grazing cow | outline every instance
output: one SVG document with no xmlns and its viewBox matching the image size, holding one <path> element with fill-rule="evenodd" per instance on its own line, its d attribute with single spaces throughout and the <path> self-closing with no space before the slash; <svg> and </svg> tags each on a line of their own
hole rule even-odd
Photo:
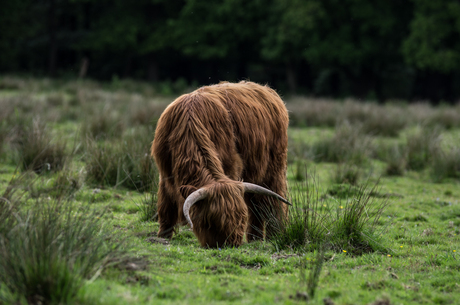
<svg viewBox="0 0 460 305">
<path fill-rule="evenodd" d="M 275 91 L 268 87 L 251 82 L 243 81 L 239 83 L 229 83 L 225 82 L 215 85 L 202 87 L 191 93 L 180 96 L 165 109 L 158 122 L 151 150 L 160 172 L 160 182 L 158 194 L 158 213 L 160 228 L 157 236 L 171 238 L 176 224 L 188 222 L 203 247 L 238 246 L 242 244 L 245 231 L 249 241 L 263 237 L 265 219 L 264 212 L 282 211 L 276 214 L 279 220 L 287 214 L 287 206 L 266 196 L 274 197 L 288 204 L 286 197 L 287 140 L 288 114 L 283 102 Z M 266 227 L 266 235 L 271 232 Z"/>
</svg>

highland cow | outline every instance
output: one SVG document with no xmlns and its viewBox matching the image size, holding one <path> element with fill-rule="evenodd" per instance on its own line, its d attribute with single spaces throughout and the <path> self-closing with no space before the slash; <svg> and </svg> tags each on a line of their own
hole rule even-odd
<svg viewBox="0 0 460 305">
<path fill-rule="evenodd" d="M 270 228 L 266 228 L 268 214 L 281 218 L 287 214 L 287 206 L 279 201 L 289 204 L 286 199 L 287 131 L 289 118 L 285 105 L 276 92 L 267 86 L 244 81 L 239 83 L 222 83 L 215 85 L 202 87 L 191 93 L 180 96 L 165 109 L 158 122 L 151 150 L 160 172 L 160 181 L 158 195 L 158 213 L 160 228 L 157 236 L 171 238 L 176 225 L 188 221 L 199 241 L 203 247 L 238 246 L 242 244 L 245 232 L 249 241 L 263 237 L 264 231 L 270 235 Z"/>
</svg>

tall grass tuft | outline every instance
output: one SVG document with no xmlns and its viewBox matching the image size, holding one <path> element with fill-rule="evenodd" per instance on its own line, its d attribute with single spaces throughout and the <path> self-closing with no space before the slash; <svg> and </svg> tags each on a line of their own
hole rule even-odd
<svg viewBox="0 0 460 305">
<path fill-rule="evenodd" d="M 342 109 L 341 104 L 330 100 L 320 99 L 307 99 L 298 97 L 291 100 L 287 105 L 290 112 L 290 125 L 297 127 L 315 126 L 328 127 L 334 127 L 336 124 Z"/>
<path fill-rule="evenodd" d="M 391 137 L 397 137 L 402 130 L 408 125 L 408 117 L 404 113 L 402 107 L 391 106 L 387 105 L 386 107 L 379 106 L 375 106 L 371 109 L 362 122 L 362 129 L 365 134 L 374 135 L 386 136 Z"/>
<path fill-rule="evenodd" d="M 340 163 L 342 164 L 338 164 L 334 171 L 333 171 L 331 179 L 333 184 L 344 184 L 357 185 L 362 175 L 362 170 L 357 166 L 353 164 L 347 163 Z"/>
<path fill-rule="evenodd" d="M 272 244 L 277 251 L 285 249 L 292 249 L 300 251 L 319 249 L 321 244 L 334 251 L 340 251 L 345 250 L 354 254 L 360 254 L 384 249 L 379 242 L 377 231 L 380 217 L 388 204 L 388 200 L 384 198 L 375 199 L 377 184 L 371 187 L 367 183 L 354 188 L 348 192 L 342 192 L 343 198 L 336 198 L 327 196 L 320 196 L 317 184 L 312 182 L 313 177 L 309 177 L 305 182 L 295 184 L 290 190 L 292 206 L 287 217 L 280 222 L 274 215 L 270 220 L 274 232 L 268 241 Z"/>
<path fill-rule="evenodd" d="M 87 175 L 87 181 L 98 186 L 123 186 L 130 189 L 141 191 L 148 191 L 152 189 L 157 182 L 158 176 L 155 164 L 149 153 L 151 137 L 146 131 L 135 134 L 129 134 L 121 141 L 113 143 L 108 142 L 100 143 L 90 138 L 87 139 L 86 167 Z"/>
<path fill-rule="evenodd" d="M 294 139 L 290 137 L 288 143 L 288 163 L 291 164 L 295 163 L 297 164 L 301 164 L 303 159 L 304 160 L 311 160 L 313 161 L 315 159 L 312 152 L 312 147 L 303 141 L 296 139 Z"/>
<path fill-rule="evenodd" d="M 456 107 L 448 106 L 441 106 L 440 108 L 434 109 L 432 114 L 427 120 L 427 124 L 431 126 L 438 126 L 442 127 L 446 129 L 451 129 L 460 127 L 460 103 Z"/>
<path fill-rule="evenodd" d="M 335 220 L 333 224 L 334 238 L 331 242 L 337 250 L 346 249 L 350 252 L 357 254 L 372 252 L 381 246 L 375 242 L 377 239 L 375 234 L 379 220 L 383 212 L 388 205 L 388 199 L 379 200 L 372 196 L 377 193 L 377 184 L 371 187 L 366 184 L 359 186 L 353 197 L 349 197 L 344 201 L 339 201 L 340 205 L 335 210 Z"/>
<path fill-rule="evenodd" d="M 328 213 L 323 213 L 323 206 L 321 203 L 318 186 L 314 177 L 307 174 L 307 179 L 301 182 L 296 183 L 290 187 L 290 198 L 293 205 L 290 209 L 287 217 L 280 222 L 277 217 L 269 217 L 270 225 L 274 230 L 274 232 L 268 241 L 274 246 L 277 251 L 290 248 L 300 250 L 308 246 L 314 249 L 321 243 L 324 237 L 329 233 L 328 226 Z"/>
<path fill-rule="evenodd" d="M 140 219 L 140 220 L 144 222 L 151 221 L 157 221 L 158 219 L 157 196 L 157 192 L 158 188 L 156 187 L 149 191 L 150 192 L 145 192 L 143 197 L 141 201 L 137 203 Z"/>
<path fill-rule="evenodd" d="M 2 196 L 1 198 L 0 196 L 0 236 L 3 236 L 13 225 L 15 221 L 14 217 L 13 216 L 13 212 L 15 211 L 15 207 L 8 198 L 6 198 Z"/>
<path fill-rule="evenodd" d="M 67 197 L 71 195 L 77 191 L 82 187 L 83 181 L 81 172 L 76 172 L 72 171 L 68 168 L 64 168 L 63 170 L 59 172 L 54 180 L 53 187 L 51 191 L 51 195 L 56 198 Z"/>
<path fill-rule="evenodd" d="M 385 159 L 387 165 L 385 169 L 385 175 L 390 176 L 403 176 L 405 172 L 407 162 L 404 150 L 399 144 L 390 146 Z"/>
<path fill-rule="evenodd" d="M 121 171 L 119 170 L 119 166 L 123 157 L 123 152 L 121 149 L 120 145 L 116 145 L 109 142 L 103 143 L 99 143 L 92 138 L 87 138 L 86 143 L 86 152 L 85 156 L 86 170 L 86 180 L 90 183 L 99 187 L 107 185 L 110 186 L 115 186 L 122 183 Z"/>
<path fill-rule="evenodd" d="M 125 124 L 117 113 L 113 111 L 112 112 L 108 111 L 106 106 L 102 111 L 92 114 L 86 119 L 82 126 L 82 133 L 84 136 L 93 138 L 97 140 L 100 140 L 116 138 L 118 139 L 122 136 L 124 131 L 126 128 Z"/>
<path fill-rule="evenodd" d="M 0 159 L 3 157 L 6 151 L 6 147 L 8 142 L 7 139 L 7 138 L 9 131 L 6 122 L 2 120 L 0 120 Z"/>
<path fill-rule="evenodd" d="M 430 173 L 431 178 L 435 182 L 440 182 L 447 178 L 460 179 L 460 147 L 454 146 L 445 151 L 440 151 L 433 156 L 433 158 Z"/>
<path fill-rule="evenodd" d="M 435 154 L 439 153 L 440 147 L 440 133 L 439 129 L 418 128 L 418 129 L 411 133 L 407 135 L 406 144 L 407 167 L 412 170 L 422 170 L 428 166 L 432 159 Z"/>
<path fill-rule="evenodd" d="M 34 119 L 32 123 L 33 124 L 26 127 L 19 137 L 17 145 L 19 159 L 23 170 L 32 170 L 38 174 L 48 172 L 58 171 L 62 169 L 66 163 L 67 159 L 66 146 L 66 141 L 61 141 L 57 143 L 53 142 L 45 124 L 38 119 Z"/>
<path fill-rule="evenodd" d="M 72 300 L 86 279 L 98 276 L 105 267 L 121 258 L 120 244 L 115 241 L 113 236 L 104 226 L 102 222 L 103 213 L 80 207 L 68 202 L 59 200 L 45 201 L 36 200 L 32 206 L 9 215 L 8 219 L 14 218 L 13 225 L 6 229 L 0 230 L 0 282 L 14 295 L 23 297 L 30 304 L 67 304 Z M 23 203 L 12 203 L 19 205 Z"/>
<path fill-rule="evenodd" d="M 306 285 L 308 298 L 310 300 L 314 298 L 316 290 L 318 286 L 321 272 L 324 262 L 324 257 L 325 247 L 320 244 L 316 253 L 316 257 L 313 261 L 308 260 L 306 256 L 300 258 L 300 283 Z M 307 278 L 306 271 L 309 268 L 309 273 Z"/>
<path fill-rule="evenodd" d="M 368 136 L 364 135 L 360 128 L 352 125 L 347 122 L 345 122 L 337 126 L 335 134 L 333 138 L 320 141 L 313 145 L 312 150 L 313 155 L 316 162 L 327 162 L 346 163 L 361 164 L 365 162 L 370 154 L 371 150 L 371 140 Z"/>
</svg>

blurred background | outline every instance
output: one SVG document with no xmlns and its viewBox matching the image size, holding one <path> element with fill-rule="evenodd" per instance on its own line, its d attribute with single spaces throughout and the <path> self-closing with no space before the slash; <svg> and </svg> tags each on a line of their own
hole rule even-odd
<svg viewBox="0 0 460 305">
<path fill-rule="evenodd" d="M 460 98 L 460 2 L 456 0 L 294 0 L 136 0 L 20 0 L 16 1 L 3 1 L 0 13 L 0 74 L 7 74 L 68 79 L 87 78 L 105 81 L 114 81 L 127 78 L 180 87 L 204 85 L 226 80 L 235 81 L 246 79 L 269 84 L 284 94 L 299 94 L 320 97 L 342 98 L 349 97 L 383 102 L 392 99 L 409 101 L 422 100 L 434 103 L 457 103 Z"/>
</svg>

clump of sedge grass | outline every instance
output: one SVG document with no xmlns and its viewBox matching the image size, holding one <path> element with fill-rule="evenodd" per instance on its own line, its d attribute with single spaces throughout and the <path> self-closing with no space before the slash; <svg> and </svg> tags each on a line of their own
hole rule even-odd
<svg viewBox="0 0 460 305">
<path fill-rule="evenodd" d="M 343 201 L 339 201 L 340 206 L 335 209 L 334 222 L 333 224 L 334 240 L 330 242 L 334 245 L 335 250 L 345 249 L 349 252 L 359 254 L 376 251 L 382 248 L 378 242 L 375 234 L 379 220 L 384 210 L 388 204 L 388 200 L 384 198 L 383 200 L 373 197 L 373 194 L 377 193 L 377 184 L 371 187 L 366 184 L 359 186 L 355 195 L 347 198 Z"/>
<path fill-rule="evenodd" d="M 9 76 L 2 76 L 4 77 L 0 77 L 0 89 L 3 90 L 19 90 L 25 87 L 25 82 L 23 79 Z"/>
<path fill-rule="evenodd" d="M 356 196 L 358 193 L 359 187 L 348 184 L 333 184 L 328 188 L 326 193 L 334 198 L 345 199 Z"/>
<path fill-rule="evenodd" d="M 65 96 L 61 93 L 55 93 L 48 95 L 46 99 L 47 104 L 51 107 L 55 107 L 62 106 L 65 102 Z"/>
<path fill-rule="evenodd" d="M 7 288 L 12 295 L 18 298 L 17 303 L 26 301 L 30 304 L 66 304 L 72 301 L 83 284 L 85 279 L 97 277 L 100 273 L 109 263 L 117 261 L 121 256 L 118 243 L 114 242 L 112 234 L 105 229 L 101 221 L 103 213 L 76 206 L 70 202 L 57 200 L 45 201 L 36 200 L 33 205 L 26 210 L 21 210 L 7 216 L 11 220 L 8 227 L 0 231 L 0 282 L 2 286 Z M 12 203 L 18 205 L 22 203 Z"/>
<path fill-rule="evenodd" d="M 32 124 L 26 127 L 19 139 L 17 146 L 19 159 L 23 170 L 31 170 L 39 174 L 41 173 L 57 171 L 61 170 L 67 162 L 66 141 L 53 142 L 45 124 L 38 119 L 35 119 Z"/>
<path fill-rule="evenodd" d="M 289 102 L 287 106 L 290 111 L 290 126 L 301 127 L 311 126 L 334 127 L 341 111 L 341 104 L 330 100 L 320 99 L 306 99 L 297 97 Z"/>
<path fill-rule="evenodd" d="M 54 181 L 51 195 L 57 198 L 66 197 L 73 194 L 82 187 L 82 173 L 78 172 L 71 171 L 69 168 L 65 168 L 65 169 L 59 172 L 56 177 Z"/>
<path fill-rule="evenodd" d="M 6 122 L 2 120 L 0 120 L 0 160 L 4 155 L 6 150 L 7 142 L 8 144 L 7 138 L 9 131 Z"/>
<path fill-rule="evenodd" d="M 301 284 L 305 285 L 307 290 L 308 299 L 313 299 L 315 295 L 316 290 L 318 286 L 321 272 L 324 262 L 324 257 L 325 247 L 320 244 L 316 252 L 316 256 L 314 260 L 308 260 L 306 256 L 301 257 L 300 268 L 300 280 Z M 307 278 L 306 271 L 308 268 L 309 270 L 308 276 Z"/>
<path fill-rule="evenodd" d="M 443 106 L 434 110 L 433 111 L 430 116 L 427 120 L 427 124 L 431 126 L 439 126 L 446 129 L 451 129 L 460 127 L 460 103 L 456 107 L 448 106 Z"/>
<path fill-rule="evenodd" d="M 295 164 L 294 173 L 294 179 L 297 181 L 302 181 L 306 179 L 307 177 L 307 171 L 305 163 L 300 160 L 296 160 Z"/>
<path fill-rule="evenodd" d="M 422 170 L 428 166 L 432 159 L 433 155 L 439 152 L 440 148 L 440 134 L 439 129 L 418 128 L 416 131 L 411 133 L 407 136 L 406 143 L 407 167 L 412 170 Z"/>
<path fill-rule="evenodd" d="M 337 126 L 335 135 L 330 139 L 323 140 L 313 145 L 312 150 L 313 155 L 316 162 L 327 162 L 346 163 L 361 164 L 365 162 L 370 154 L 371 142 L 370 138 L 362 133 L 361 129 L 346 122 L 345 122 Z"/>
<path fill-rule="evenodd" d="M 386 159 L 387 165 L 385 169 L 385 174 L 388 176 L 403 176 L 405 172 L 407 162 L 403 148 L 402 149 L 400 145 L 394 145 L 389 148 L 388 155 Z"/>
<path fill-rule="evenodd" d="M 321 213 L 323 209 L 320 199 L 318 186 L 313 176 L 307 176 L 306 180 L 296 183 L 290 187 L 290 199 L 293 205 L 289 210 L 288 216 L 280 221 L 278 217 L 269 217 L 270 227 L 273 227 L 273 234 L 268 240 L 275 248 L 278 251 L 289 248 L 292 249 L 303 249 L 308 246 L 314 249 L 321 243 L 323 239 L 329 232 L 327 224 L 327 213 Z"/>
<path fill-rule="evenodd" d="M 313 152 L 312 151 L 312 147 L 306 143 L 297 139 L 294 139 L 290 137 L 288 143 L 288 163 L 291 164 L 295 163 L 297 164 L 301 164 L 303 159 L 304 160 L 314 160 Z"/>
<path fill-rule="evenodd" d="M 378 135 L 383 136 L 394 137 L 398 136 L 401 131 L 407 126 L 409 118 L 408 119 L 407 112 L 402 107 L 390 106 L 388 105 L 384 107 L 376 105 L 371 109 L 362 122 L 362 128 L 364 133 L 371 135 Z"/>
<path fill-rule="evenodd" d="M 126 127 L 124 123 L 121 119 L 116 112 L 109 112 L 105 107 L 103 110 L 94 114 L 90 115 L 88 119 L 83 123 L 82 128 L 82 134 L 87 137 L 90 137 L 97 140 L 105 139 L 118 138 L 122 136 L 124 131 Z"/>
<path fill-rule="evenodd" d="M 155 126 L 157 121 L 164 110 L 167 104 L 163 103 L 153 103 L 145 105 L 143 104 L 137 107 L 135 107 L 131 110 L 130 121 L 132 125 Z"/>
<path fill-rule="evenodd" d="M 343 164 L 338 164 L 333 173 L 331 179 L 333 183 L 338 184 L 344 184 L 357 185 L 359 180 L 361 177 L 362 173 L 361 168 L 353 164 L 347 163 L 345 164 L 341 163 Z"/>
<path fill-rule="evenodd" d="M 140 191 L 152 191 L 157 190 L 158 184 L 158 171 L 155 163 L 153 159 L 150 155 L 150 146 L 153 133 L 152 126 L 145 128 L 138 128 L 133 132 L 128 134 L 124 140 L 125 154 L 123 170 L 127 176 L 127 179 L 123 185 L 128 188 Z"/>
<path fill-rule="evenodd" d="M 137 204 L 139 213 L 140 220 L 144 222 L 150 221 L 154 221 L 158 220 L 157 196 L 157 192 L 158 188 L 157 187 L 150 190 L 152 191 L 146 192 L 145 191 L 144 196 L 141 201 Z"/>
<path fill-rule="evenodd" d="M 92 138 L 87 138 L 85 159 L 86 163 L 86 180 L 90 183 L 99 187 L 106 185 L 111 186 L 115 186 L 122 183 L 121 171 L 119 170 L 119 166 L 123 157 L 123 152 L 120 147 L 120 145 L 116 145 L 109 143 L 99 143 Z"/>
<path fill-rule="evenodd" d="M 445 151 L 440 151 L 433 156 L 430 174 L 431 177 L 434 182 L 440 182 L 445 179 L 450 178 L 456 179 L 460 179 L 460 147 L 454 146 Z"/>
<path fill-rule="evenodd" d="M 133 190 L 144 191 L 148 191 L 153 188 L 158 178 L 156 167 L 154 162 L 149 153 L 150 137 L 139 137 L 135 135 L 128 135 L 123 141 L 112 143 L 100 143 L 90 138 L 87 139 L 87 150 L 86 159 L 87 181 L 97 186 L 123 186 Z"/>
<path fill-rule="evenodd" d="M 345 193 L 344 198 L 336 198 L 320 197 L 317 186 L 309 181 L 295 184 L 294 188 L 290 188 L 292 206 L 286 219 L 280 221 L 274 217 L 271 221 L 274 232 L 269 240 L 277 251 L 288 248 L 298 250 L 318 249 L 320 244 L 325 244 L 330 250 L 339 251 L 346 249 L 349 253 L 360 254 L 383 249 L 380 244 L 376 232 L 379 219 L 388 204 L 387 198 L 375 198 L 377 184 L 371 187 L 366 184 L 353 188 L 353 192 Z"/>
</svg>

